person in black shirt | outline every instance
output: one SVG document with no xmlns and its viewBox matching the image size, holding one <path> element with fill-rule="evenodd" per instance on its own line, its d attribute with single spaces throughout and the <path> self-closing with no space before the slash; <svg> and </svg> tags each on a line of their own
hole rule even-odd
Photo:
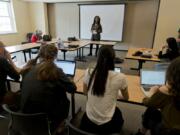
<svg viewBox="0 0 180 135">
<path fill-rule="evenodd" d="M 53 45 L 43 45 L 40 49 L 39 55 L 37 59 L 33 60 L 32 59 L 30 63 L 34 66 L 27 65 L 27 68 L 23 68 L 25 69 L 22 84 L 21 106 L 21 109 L 23 113 L 37 113 L 41 112 L 46 113 L 51 124 L 50 126 L 52 132 L 57 130 L 64 120 L 68 116 L 69 110 L 69 101 L 66 94 L 66 91 L 70 93 L 71 93 L 75 92 L 76 88 L 75 84 L 63 73 L 62 69 L 58 68 L 54 63 L 54 61 L 57 55 L 58 51 L 58 49 Z M 35 64 L 38 58 L 40 62 L 41 63 Z"/>
<path fill-rule="evenodd" d="M 100 21 L 100 17 L 99 16 L 95 16 L 94 19 L 94 21 L 91 28 L 92 37 L 91 38 L 92 41 L 100 41 L 101 37 L 100 33 L 102 33 L 102 27 Z M 89 52 L 88 56 L 92 56 L 92 52 L 93 44 L 90 44 L 90 54 Z M 99 46 L 97 43 L 96 48 L 95 56 L 96 55 L 97 57 L 98 48 L 99 50 Z"/>
<path fill-rule="evenodd" d="M 7 75 L 8 76 L 12 78 L 12 79 L 19 80 L 20 77 L 18 73 L 19 71 L 20 70 L 16 67 L 11 58 L 11 56 L 7 50 L 5 49 L 4 45 L 0 40 L 0 103 L 4 102 L 3 101 L 3 99 L 7 91 L 6 82 Z"/>
<path fill-rule="evenodd" d="M 167 46 L 164 46 L 162 47 L 162 51 L 160 51 L 158 57 L 161 58 L 168 58 L 166 59 L 172 60 L 179 56 L 180 56 L 178 49 L 177 43 L 175 38 L 171 37 L 169 38 L 167 38 L 166 43 L 167 41 Z"/>
</svg>

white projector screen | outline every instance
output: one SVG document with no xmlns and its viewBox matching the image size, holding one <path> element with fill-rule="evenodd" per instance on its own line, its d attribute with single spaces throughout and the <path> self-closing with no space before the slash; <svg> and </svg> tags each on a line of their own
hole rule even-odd
<svg viewBox="0 0 180 135">
<path fill-rule="evenodd" d="M 83 39 L 91 39 L 91 27 L 95 16 L 100 16 L 101 20 L 102 30 L 101 36 L 101 40 L 111 40 L 122 41 L 123 26 L 124 20 L 124 15 L 125 5 L 123 4 L 115 4 L 113 5 L 80 5 L 80 38 Z"/>
</svg>

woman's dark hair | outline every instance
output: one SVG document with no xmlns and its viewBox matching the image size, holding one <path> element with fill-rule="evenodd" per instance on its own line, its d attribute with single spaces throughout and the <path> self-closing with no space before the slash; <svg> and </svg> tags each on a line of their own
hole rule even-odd
<svg viewBox="0 0 180 135">
<path fill-rule="evenodd" d="M 110 46 L 103 46 L 99 49 L 98 54 L 97 63 L 90 77 L 90 80 L 88 86 L 88 91 L 90 88 L 92 84 L 92 94 L 98 96 L 103 96 L 105 92 L 106 83 L 108 75 L 108 71 L 110 70 L 114 70 L 114 62 L 115 54 L 113 48 Z M 93 81 L 93 85 L 92 83 Z"/>
<path fill-rule="evenodd" d="M 180 67 L 179 69 L 180 61 L 180 57 L 179 57 L 175 59 L 174 59 L 170 65 L 169 66 L 166 73 L 166 80 L 170 87 L 170 93 L 173 95 L 174 99 L 174 103 L 177 109 L 180 110 Z"/>
<path fill-rule="evenodd" d="M 94 26 L 96 22 L 96 18 L 98 18 L 97 24 L 100 25 L 100 17 L 99 16 L 95 16 L 94 19 L 93 24 Z"/>
<path fill-rule="evenodd" d="M 178 52 L 178 46 L 175 38 L 171 37 L 169 39 L 168 37 L 166 41 L 168 45 L 168 46 L 171 50 L 176 52 L 177 50 Z"/>
</svg>

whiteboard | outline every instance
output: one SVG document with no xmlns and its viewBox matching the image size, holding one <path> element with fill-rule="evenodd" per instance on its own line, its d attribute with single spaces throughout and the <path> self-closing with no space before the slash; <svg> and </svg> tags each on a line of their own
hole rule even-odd
<svg viewBox="0 0 180 135">
<path fill-rule="evenodd" d="M 101 20 L 102 30 L 101 36 L 101 40 L 111 40 L 122 41 L 123 27 L 124 19 L 125 5 L 123 4 L 115 4 L 113 5 L 80 5 L 80 38 L 83 39 L 91 39 L 91 35 L 92 35 L 91 31 L 91 27 L 95 16 L 100 16 Z"/>
</svg>

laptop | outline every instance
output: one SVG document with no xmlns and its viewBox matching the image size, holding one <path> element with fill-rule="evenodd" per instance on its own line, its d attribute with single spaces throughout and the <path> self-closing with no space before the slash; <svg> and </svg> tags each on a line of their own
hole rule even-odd
<svg viewBox="0 0 180 135">
<path fill-rule="evenodd" d="M 114 71 L 120 73 L 121 71 L 121 67 L 116 67 L 115 66 Z"/>
<path fill-rule="evenodd" d="M 160 85 L 164 85 L 165 83 L 165 79 L 166 71 L 164 70 L 148 70 L 142 69 L 140 73 L 140 78 L 141 88 L 147 97 L 149 91 L 152 86 Z"/>
<path fill-rule="evenodd" d="M 56 60 L 58 61 L 55 61 L 56 66 L 62 69 L 65 74 L 70 77 L 74 77 L 76 68 L 76 62 L 74 61 L 60 60 Z"/>
</svg>

